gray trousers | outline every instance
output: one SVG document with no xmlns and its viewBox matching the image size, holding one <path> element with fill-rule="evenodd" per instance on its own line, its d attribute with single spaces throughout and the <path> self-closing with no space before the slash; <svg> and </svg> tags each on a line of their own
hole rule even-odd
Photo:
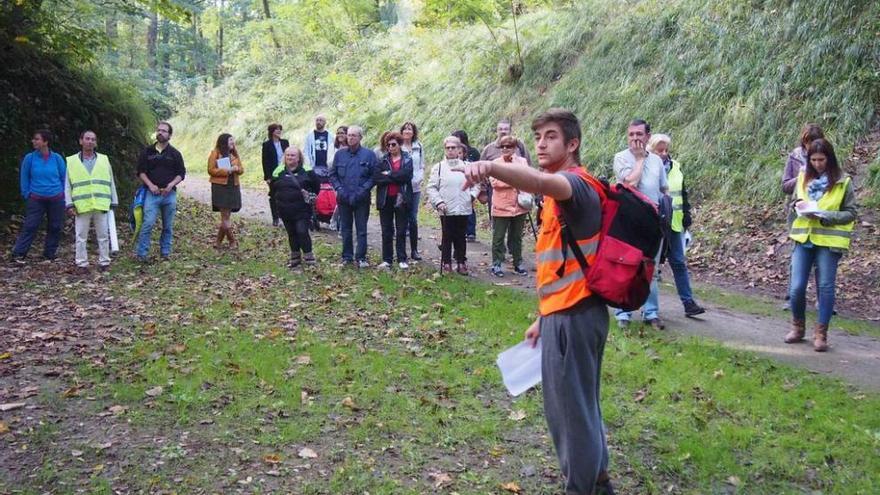
<svg viewBox="0 0 880 495">
<path fill-rule="evenodd" d="M 609 459 L 600 406 L 600 383 L 601 363 L 608 331 L 609 316 L 607 306 L 590 297 L 571 308 L 540 318 L 540 333 L 542 341 L 542 385 L 545 415 L 565 481 L 565 494 L 589 495 L 593 493 L 599 472 L 607 470 Z"/>
</svg>

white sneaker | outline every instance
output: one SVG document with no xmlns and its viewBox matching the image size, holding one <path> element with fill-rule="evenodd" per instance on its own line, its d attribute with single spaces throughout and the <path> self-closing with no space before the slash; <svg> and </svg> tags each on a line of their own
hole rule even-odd
<svg viewBox="0 0 880 495">
<path fill-rule="evenodd" d="M 391 268 L 391 264 L 383 261 L 383 262 L 378 265 L 377 268 L 377 269 L 382 270 L 390 269 Z M 362 268 L 366 266 L 361 266 Z"/>
<path fill-rule="evenodd" d="M 362 260 L 357 262 L 359 268 L 369 268 L 369 264 L 366 260 Z"/>
<path fill-rule="evenodd" d="M 399 268 L 402 269 L 408 269 L 409 267 L 408 263 L 404 262 L 400 262 L 399 264 Z"/>
</svg>

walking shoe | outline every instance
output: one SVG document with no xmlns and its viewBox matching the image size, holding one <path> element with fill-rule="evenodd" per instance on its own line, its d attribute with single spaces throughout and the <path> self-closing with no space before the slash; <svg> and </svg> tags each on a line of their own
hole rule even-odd
<svg viewBox="0 0 880 495">
<path fill-rule="evenodd" d="M 823 325 L 817 323 L 814 329 L 814 350 L 817 352 L 826 352 L 829 348 L 827 340 L 828 325 Z"/>
<path fill-rule="evenodd" d="M 419 252 L 420 251 L 415 250 L 413 251 L 412 252 L 410 258 L 414 261 L 422 261 L 422 258 Z"/>
<path fill-rule="evenodd" d="M 476 236 L 474 235 L 467 235 L 466 237 L 466 241 L 469 242 L 476 242 Z"/>
<path fill-rule="evenodd" d="M 369 268 L 369 263 L 365 260 L 359 260 L 357 263 L 358 268 L 365 269 L 365 268 Z"/>
<path fill-rule="evenodd" d="M 645 324 L 646 323 L 651 326 L 654 330 L 664 330 L 665 326 L 660 318 L 653 318 L 645 321 Z"/>
<path fill-rule="evenodd" d="M 304 253 L 303 255 L 303 259 L 306 265 L 315 265 L 317 262 L 315 257 L 313 253 Z"/>
<path fill-rule="evenodd" d="M 624 329 L 628 327 L 630 323 L 630 321 L 628 320 L 617 320 L 617 325 L 619 329 Z"/>
<path fill-rule="evenodd" d="M 490 270 L 493 275 L 497 277 L 503 277 L 504 273 L 500 265 L 492 265 L 491 269 Z"/>
<path fill-rule="evenodd" d="M 791 344 L 800 342 L 804 340 L 805 332 L 805 321 L 793 319 L 791 323 L 791 328 L 789 332 L 785 335 L 784 340 L 785 344 Z"/>
<path fill-rule="evenodd" d="M 280 220 L 278 219 L 273 219 L 272 224 L 273 227 L 279 227 L 280 223 Z"/>
<path fill-rule="evenodd" d="M 15 263 L 20 264 L 26 264 L 26 258 L 25 256 L 21 256 L 13 255 L 11 260 Z"/>
<path fill-rule="evenodd" d="M 91 272 L 88 266 L 77 266 L 75 272 L 79 275 L 87 275 Z"/>
<path fill-rule="evenodd" d="M 106 265 L 98 265 L 98 270 L 101 272 L 108 272 L 110 269 L 110 265 L 108 264 Z"/>
<path fill-rule="evenodd" d="M 691 317 L 705 313 L 705 309 L 697 304 L 694 300 L 690 300 L 684 303 L 684 309 L 686 317 Z"/>
<path fill-rule="evenodd" d="M 162 254 L 164 255 L 160 255 L 160 257 L 161 261 L 165 262 L 170 261 L 171 257 L 170 254 Z"/>
<path fill-rule="evenodd" d="M 409 264 L 407 262 L 403 261 L 401 262 L 399 262 L 399 268 L 405 270 L 409 268 Z"/>
<path fill-rule="evenodd" d="M 450 273 L 452 272 L 452 268 L 451 263 L 445 263 L 441 264 L 441 272 L 445 272 Z"/>
<path fill-rule="evenodd" d="M 521 265 L 516 265 L 513 270 L 515 274 L 522 276 L 528 275 L 528 271 L 524 269 Z"/>
<path fill-rule="evenodd" d="M 377 269 L 382 270 L 390 269 L 391 268 L 391 264 L 389 262 L 385 261 L 384 261 L 378 265 L 377 268 Z M 363 267 L 365 266 L 360 266 Z"/>
<path fill-rule="evenodd" d="M 469 274 L 468 269 L 466 262 L 461 262 L 463 263 L 457 263 L 456 270 L 456 272 L 460 274 L 461 275 L 467 276 Z"/>
<path fill-rule="evenodd" d="M 149 261 L 147 257 L 145 256 L 136 256 L 136 261 L 141 264 L 147 264 Z"/>
<path fill-rule="evenodd" d="M 611 483 L 610 479 L 607 479 L 601 482 L 597 482 L 595 486 L 594 493 L 596 495 L 615 495 L 615 492 Z"/>
</svg>

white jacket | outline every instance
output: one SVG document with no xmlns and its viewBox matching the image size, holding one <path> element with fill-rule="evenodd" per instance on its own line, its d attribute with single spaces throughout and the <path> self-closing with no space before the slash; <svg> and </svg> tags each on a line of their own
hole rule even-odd
<svg viewBox="0 0 880 495">
<path fill-rule="evenodd" d="M 462 189 L 465 183 L 465 174 L 452 171 L 450 167 L 463 165 L 465 163 L 457 158 L 452 160 L 444 160 L 434 165 L 430 174 L 427 186 L 427 190 L 429 201 L 436 208 L 441 202 L 446 204 L 446 216 L 470 215 L 473 210 L 472 201 L 479 195 L 479 185 L 463 190 Z"/>
</svg>

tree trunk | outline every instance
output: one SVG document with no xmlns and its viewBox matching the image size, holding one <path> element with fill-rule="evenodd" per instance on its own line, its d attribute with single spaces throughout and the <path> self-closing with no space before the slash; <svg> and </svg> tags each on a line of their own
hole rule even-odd
<svg viewBox="0 0 880 495">
<path fill-rule="evenodd" d="M 157 61 L 156 57 L 157 51 L 158 23 L 158 16 L 155 11 L 151 11 L 149 15 L 150 23 L 147 32 L 146 40 L 147 44 L 148 63 L 151 69 L 155 69 L 157 65 Z"/>
<path fill-rule="evenodd" d="M 224 0 L 220 0 L 220 6 L 218 12 L 218 40 L 217 51 L 218 55 L 217 74 L 218 77 L 222 78 L 223 52 L 223 39 L 224 33 L 223 20 L 225 8 L 225 4 Z"/>
<path fill-rule="evenodd" d="M 170 22 L 166 19 L 163 18 L 161 32 L 161 43 L 159 47 L 160 72 L 162 81 L 166 81 L 170 67 L 170 51 L 169 47 L 170 29 Z"/>
<path fill-rule="evenodd" d="M 268 0 L 262 0 L 263 7 L 265 19 L 270 22 L 269 29 L 270 34 L 270 38 L 273 44 L 276 49 L 280 49 L 281 47 L 273 28 L 271 24 L 271 16 L 269 2 Z"/>
<path fill-rule="evenodd" d="M 105 32 L 108 38 L 114 40 L 118 38 L 118 24 L 117 18 L 115 13 L 111 13 L 105 20 Z"/>
</svg>

